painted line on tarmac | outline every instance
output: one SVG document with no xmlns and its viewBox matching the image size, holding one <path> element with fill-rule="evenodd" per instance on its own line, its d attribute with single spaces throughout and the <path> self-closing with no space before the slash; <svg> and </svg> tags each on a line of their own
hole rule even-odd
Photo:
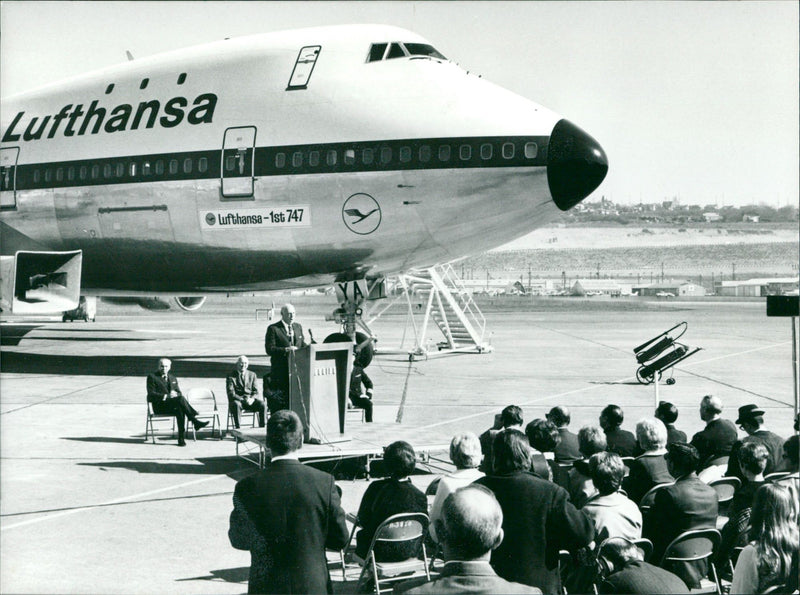
<svg viewBox="0 0 800 595">
<path fill-rule="evenodd" d="M 89 386 L 85 386 L 67 393 L 59 395 L 33 403 L 30 403 L 20 407 L 0 412 L 0 415 L 4 415 L 46 403 L 76 394 L 86 390 L 96 388 L 127 377 L 114 377 L 109 380 Z"/>
<path fill-rule="evenodd" d="M 107 506 L 132 500 L 189 486 L 229 476 L 225 474 L 221 474 L 202 478 L 167 487 L 122 497 L 99 504 L 70 509 L 59 513 L 48 515 L 10 525 L 0 527 L 0 532 L 59 518 L 98 507 Z"/>
</svg>

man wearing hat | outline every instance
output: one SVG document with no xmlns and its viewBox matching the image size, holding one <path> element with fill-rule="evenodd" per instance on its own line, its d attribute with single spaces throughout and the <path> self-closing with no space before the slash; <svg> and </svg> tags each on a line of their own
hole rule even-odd
<svg viewBox="0 0 800 595">
<path fill-rule="evenodd" d="M 739 407 L 739 414 L 735 423 L 749 435 L 735 444 L 732 450 L 725 476 L 735 476 L 745 480 L 738 463 L 738 451 L 744 443 L 749 442 L 763 444 L 770 454 L 765 471 L 765 475 L 777 470 L 782 460 L 783 439 L 778 435 L 763 428 L 764 424 L 764 411 L 754 404 L 750 404 Z"/>
</svg>

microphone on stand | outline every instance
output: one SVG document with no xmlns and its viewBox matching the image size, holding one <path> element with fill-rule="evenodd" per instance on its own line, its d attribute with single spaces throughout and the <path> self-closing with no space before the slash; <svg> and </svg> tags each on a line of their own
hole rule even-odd
<svg viewBox="0 0 800 595">
<path fill-rule="evenodd" d="M 317 343 L 314 338 L 312 330 L 309 328 L 308 330 L 311 344 L 315 344 Z"/>
</svg>

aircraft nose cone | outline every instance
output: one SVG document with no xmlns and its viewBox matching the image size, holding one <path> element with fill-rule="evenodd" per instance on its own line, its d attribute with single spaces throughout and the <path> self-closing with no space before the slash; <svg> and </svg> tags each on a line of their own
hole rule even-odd
<svg viewBox="0 0 800 595">
<path fill-rule="evenodd" d="M 551 134 L 548 147 L 547 172 L 549 188 L 554 201 L 560 210 L 566 211 L 584 199 L 599 186 L 605 177 L 608 170 L 608 161 L 605 153 L 597 141 L 581 129 L 564 118 L 556 123 Z"/>
</svg>

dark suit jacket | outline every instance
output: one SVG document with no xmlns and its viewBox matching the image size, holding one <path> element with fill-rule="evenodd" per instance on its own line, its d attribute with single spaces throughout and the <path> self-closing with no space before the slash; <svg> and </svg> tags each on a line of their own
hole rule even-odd
<svg viewBox="0 0 800 595">
<path fill-rule="evenodd" d="M 265 338 L 265 351 L 270 357 L 271 362 L 270 377 L 271 388 L 288 391 L 289 368 L 288 359 L 286 348 L 292 346 L 301 347 L 305 346 L 302 327 L 299 323 L 292 323 L 293 339 L 290 341 L 282 320 L 268 326 Z"/>
<path fill-rule="evenodd" d="M 730 421 L 722 418 L 709 422 L 703 430 L 695 434 L 692 439 L 691 444 L 697 448 L 700 456 L 700 469 L 704 468 L 712 460 L 719 457 L 729 456 L 734 444 L 739 437 L 735 425 Z"/>
<path fill-rule="evenodd" d="M 607 441 L 607 451 L 615 453 L 622 457 L 632 457 L 641 454 L 635 437 L 631 432 L 617 428 L 605 432 Z"/>
<path fill-rule="evenodd" d="M 571 463 L 584 457 L 580 454 L 578 438 L 577 435 L 571 432 L 566 428 L 559 428 L 559 433 L 561 437 L 561 441 L 555 449 L 554 453 L 556 462 L 561 463 Z"/>
<path fill-rule="evenodd" d="M 446 563 L 439 577 L 430 582 L 408 581 L 394 589 L 394 593 L 407 593 L 411 595 L 426 595 L 431 594 L 458 595 L 464 593 L 480 593 L 489 595 L 500 594 L 530 594 L 543 593 L 540 589 L 526 585 L 508 581 L 498 576 L 488 562 L 476 561 L 467 561 Z"/>
<path fill-rule="evenodd" d="M 665 424 L 668 433 L 667 444 L 678 442 L 687 442 L 687 435 L 683 432 L 675 428 L 674 424 Z"/>
<path fill-rule="evenodd" d="M 242 378 L 240 378 L 238 369 L 234 369 L 226 378 L 226 388 L 227 396 L 229 401 L 243 401 L 247 397 L 258 397 L 259 393 L 257 383 L 257 375 L 248 369 L 244 373 Z"/>
<path fill-rule="evenodd" d="M 718 514 L 718 499 L 716 491 L 700 480 L 694 472 L 678 479 L 675 484 L 659 490 L 655 498 L 654 503 L 644 521 L 643 536 L 651 540 L 654 546 L 652 560 L 659 562 L 667 546 L 677 536 L 687 530 L 702 528 L 715 528 Z M 707 570 L 707 562 L 702 560 L 698 562 L 684 563 L 677 563 L 669 569 L 683 579 L 687 586 L 694 587 Z"/>
<path fill-rule="evenodd" d="M 657 484 L 671 482 L 675 480 L 668 470 L 666 461 L 663 454 L 656 455 L 650 454 L 644 454 L 631 462 L 629 475 L 623 481 L 622 486 L 630 499 L 638 504 L 646 492 Z"/>
<path fill-rule="evenodd" d="M 737 442 L 733 445 L 728 463 L 728 467 L 725 475 L 737 477 L 744 481 L 744 477 L 739 466 L 738 455 L 738 451 L 744 443 L 752 442 L 764 445 L 768 449 L 769 455 L 764 473 L 765 475 L 773 472 L 777 470 L 782 461 L 784 440 L 778 435 L 766 430 L 759 430 Z"/>
<path fill-rule="evenodd" d="M 229 538 L 234 548 L 252 551 L 248 593 L 333 593 L 326 560 L 325 548 L 338 550 L 344 547 L 349 536 L 338 492 L 331 475 L 304 465 L 295 460 L 281 459 L 271 463 L 267 468 L 238 482 L 234 492 L 234 508 L 230 520 Z"/>
<path fill-rule="evenodd" d="M 172 373 L 169 373 L 166 382 L 159 372 L 153 372 L 147 376 L 146 382 L 147 396 L 147 400 L 155 405 L 163 402 L 166 394 L 168 398 L 170 391 L 175 391 L 178 396 L 182 396 L 177 379 Z M 158 412 L 155 406 L 154 411 Z"/>
<path fill-rule="evenodd" d="M 631 561 L 621 570 L 610 575 L 598 586 L 598 591 L 603 594 L 640 594 L 644 595 L 651 594 L 684 594 L 690 592 L 682 580 L 674 574 L 656 566 L 640 561 Z"/>
<path fill-rule="evenodd" d="M 594 537 L 594 528 L 589 518 L 571 504 L 566 490 L 550 482 L 541 479 L 528 472 L 518 471 L 509 474 L 488 476 L 478 479 L 475 483 L 488 487 L 497 497 L 504 515 L 503 521 L 504 539 L 500 546 L 492 552 L 491 563 L 497 574 L 507 580 L 537 587 L 548 593 L 561 593 L 558 567 L 558 553 L 560 549 L 575 551 L 589 544 Z"/>
</svg>

